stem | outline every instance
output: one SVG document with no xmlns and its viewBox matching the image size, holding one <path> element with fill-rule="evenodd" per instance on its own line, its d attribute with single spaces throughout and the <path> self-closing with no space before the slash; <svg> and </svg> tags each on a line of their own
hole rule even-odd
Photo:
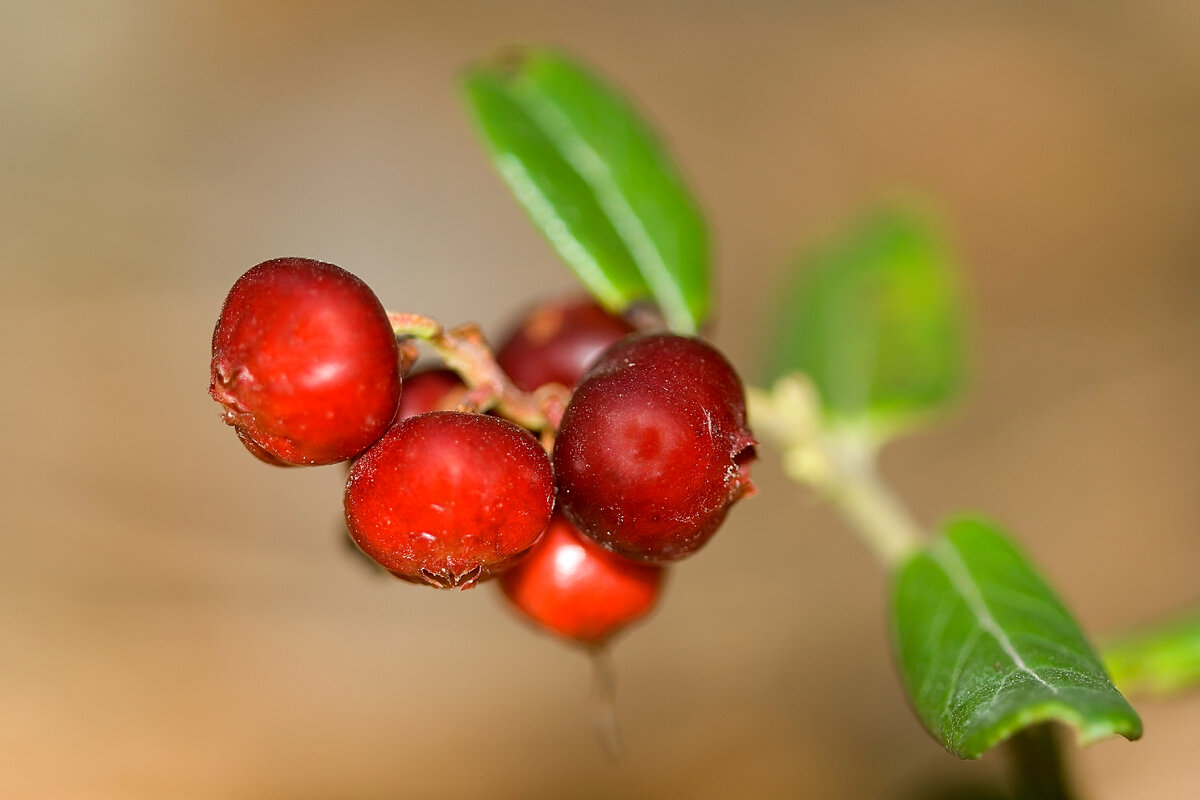
<svg viewBox="0 0 1200 800">
<path fill-rule="evenodd" d="M 590 650 L 589 655 L 593 670 L 592 710 L 594 730 L 603 750 L 613 763 L 620 761 L 623 751 L 623 747 L 616 715 L 616 686 L 615 671 L 607 645 L 600 645 Z"/>
<path fill-rule="evenodd" d="M 876 467 L 877 446 L 868 431 L 845 428 L 830 431 L 824 428 L 816 396 L 810 384 L 800 376 L 791 376 L 780 380 L 769 393 L 753 386 L 746 389 L 749 413 L 756 432 L 782 449 L 784 471 L 793 481 L 810 486 L 832 501 L 880 561 L 889 568 L 897 565 L 919 546 L 923 536 L 922 530 L 899 500 L 879 476 Z"/>
<path fill-rule="evenodd" d="M 822 450 L 833 468 L 824 492 L 837 506 L 884 565 L 893 567 L 903 562 L 919 545 L 922 538 L 921 529 L 897 497 L 880 477 L 876 468 L 875 453 L 865 439 L 854 438 L 826 440 Z"/>
<path fill-rule="evenodd" d="M 569 398 L 570 390 L 558 384 L 548 384 L 531 393 L 524 392 L 517 388 L 499 366 L 479 329 L 473 325 L 465 325 L 449 330 L 432 318 L 406 312 L 387 312 L 395 335 L 403 341 L 418 339 L 430 345 L 449 368 L 458 373 L 469 389 L 462 405 L 469 411 L 485 412 L 494 408 L 507 418 L 530 430 L 547 432 L 551 442 Z"/>
<path fill-rule="evenodd" d="M 1014 794 L 1020 800 L 1073 800 L 1076 796 L 1070 786 L 1062 753 L 1059 747 L 1056 732 L 1048 723 L 1025 728 L 1014 734 L 1008 742 L 1014 780 Z"/>
</svg>

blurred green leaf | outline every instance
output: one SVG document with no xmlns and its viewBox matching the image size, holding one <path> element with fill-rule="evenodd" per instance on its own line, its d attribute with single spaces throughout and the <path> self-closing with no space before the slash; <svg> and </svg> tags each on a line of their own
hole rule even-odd
<svg viewBox="0 0 1200 800">
<path fill-rule="evenodd" d="M 1200 612 L 1192 616 L 1121 638 L 1104 650 L 1105 661 L 1116 684 L 1125 692 L 1150 694 L 1162 696 L 1200 686 Z"/>
<path fill-rule="evenodd" d="M 466 97 L 498 171 L 556 250 L 598 300 L 616 312 L 648 296 L 656 302 L 673 331 L 692 334 L 707 317 L 709 297 L 707 236 L 700 210 L 653 132 L 619 93 L 580 66 L 551 51 L 531 49 L 486 62 L 470 70 L 464 78 Z"/>
<path fill-rule="evenodd" d="M 894 645 L 909 697 L 924 725 L 945 748 L 961 758 L 975 758 L 1016 732 L 1043 721 L 1057 720 L 1075 727 L 1083 744 L 1116 733 L 1133 740 L 1141 735 L 1141 723 L 1135 711 L 1115 688 L 1069 612 L 1002 531 L 986 522 L 961 518 L 947 525 L 944 535 L 906 562 L 896 575 L 892 601 Z"/>
<path fill-rule="evenodd" d="M 801 259 L 794 282 L 787 291 L 769 352 L 768 376 L 772 381 L 789 372 L 805 372 L 816 386 L 825 412 L 833 422 L 871 429 L 879 438 L 949 404 L 960 392 L 964 377 L 964 324 L 956 275 L 939 235 L 923 217 L 909 211 L 893 210 L 874 214 L 829 247 Z"/>
</svg>

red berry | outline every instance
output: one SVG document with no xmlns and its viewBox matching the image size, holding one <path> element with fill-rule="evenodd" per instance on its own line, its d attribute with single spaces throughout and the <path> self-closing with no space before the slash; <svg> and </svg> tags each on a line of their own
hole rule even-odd
<svg viewBox="0 0 1200 800">
<path fill-rule="evenodd" d="M 213 335 L 210 394 L 225 407 L 223 415 L 250 451 L 269 463 L 315 465 L 335 463 L 359 455 L 384 434 L 396 414 L 400 388 L 397 345 L 387 315 L 377 297 L 363 281 L 337 266 L 309 259 L 286 258 L 260 263 L 241 276 L 229 292 Z"/>
<path fill-rule="evenodd" d="M 382 439 L 354 462 L 345 491 L 346 524 L 359 548 L 400 578 L 446 588 L 472 585 L 505 569 L 537 541 L 548 524 L 553 504 L 553 477 L 547 454 L 529 432 L 504 419 L 479 414 L 439 411 L 408 418 L 394 425 Z"/>
<path fill-rule="evenodd" d="M 633 327 L 620 317 L 612 315 L 590 299 L 557 299 L 543 304 L 528 313 L 518 328 L 510 334 L 495 355 L 499 364 L 521 391 L 532 391 L 545 384 L 555 382 L 570 387 L 575 385 L 595 359 L 605 348 L 633 332 Z"/>
<path fill-rule="evenodd" d="M 621 630 L 648 614 L 658 601 L 664 575 L 663 567 L 631 561 L 604 550 L 579 533 L 564 516 L 556 513 L 543 537 L 519 563 L 499 578 L 501 589 L 514 606 L 538 625 L 556 634 L 584 644 L 600 645 Z"/>
<path fill-rule="evenodd" d="M 453 408 L 466 391 L 466 387 L 455 371 L 444 369 L 434 369 L 410 374 L 404 378 L 396 422 L 415 416 L 437 410 L 447 410 Z M 343 522 L 340 528 L 340 538 L 350 549 L 355 557 L 370 565 L 378 574 L 386 574 L 377 562 L 369 559 L 354 543 Z"/>
<path fill-rule="evenodd" d="M 466 386 L 456 372 L 448 369 L 435 369 L 411 374 L 404 379 L 396 421 L 433 411 L 452 409 L 466 392 Z"/>
<path fill-rule="evenodd" d="M 664 563 L 682 558 L 700 548 L 718 528 L 732 504 L 755 490 L 748 474 L 756 443 L 746 424 L 744 395 L 739 377 L 720 353 L 700 339 L 660 334 L 631 336 L 606 351 L 581 381 L 564 414 L 555 445 L 554 458 L 561 508 L 580 530 L 603 547 L 630 558 Z"/>
</svg>

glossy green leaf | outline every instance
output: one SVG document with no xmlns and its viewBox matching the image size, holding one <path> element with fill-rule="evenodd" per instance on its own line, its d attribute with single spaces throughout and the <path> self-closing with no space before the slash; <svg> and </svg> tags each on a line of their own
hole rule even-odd
<svg viewBox="0 0 1200 800">
<path fill-rule="evenodd" d="M 965 352 L 963 316 L 956 275 L 941 239 L 923 216 L 895 209 L 870 216 L 841 240 L 800 260 L 794 281 L 786 293 L 769 352 L 768 377 L 772 380 L 791 372 L 805 372 L 817 388 L 824 410 L 833 422 L 871 429 L 881 437 L 945 406 L 959 394 L 963 381 Z"/>
<path fill-rule="evenodd" d="M 1133 739 L 1141 735 L 1141 723 L 1135 711 L 1119 693 L 1068 611 L 1001 530 L 981 520 L 963 519 L 950 522 L 943 535 L 904 564 L 895 577 L 892 602 L 893 637 L 901 672 L 912 704 L 928 730 L 950 752 L 964 758 L 976 758 L 1003 739 L 1034 724 L 1057 719 L 1076 728 L 1083 744 L 1114 733 Z"/>
<path fill-rule="evenodd" d="M 648 297 L 656 302 L 673 331 L 692 333 L 707 318 L 709 297 L 707 235 L 699 209 L 654 133 L 620 94 L 580 66 L 551 51 L 533 49 L 483 64 L 469 71 L 464 80 L 467 99 L 498 171 L 552 245 L 596 298 L 614 311 Z"/>
<path fill-rule="evenodd" d="M 1163 696 L 1200 686 L 1200 612 L 1191 616 L 1124 637 L 1103 650 L 1105 662 L 1116 684 L 1125 692 L 1150 694 Z"/>
</svg>

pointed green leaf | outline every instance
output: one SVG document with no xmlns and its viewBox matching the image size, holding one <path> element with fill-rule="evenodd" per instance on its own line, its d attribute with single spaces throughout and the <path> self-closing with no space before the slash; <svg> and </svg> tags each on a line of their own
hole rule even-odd
<svg viewBox="0 0 1200 800">
<path fill-rule="evenodd" d="M 1123 691 L 1164 696 L 1200 686 L 1200 612 L 1144 631 L 1127 635 L 1104 650 L 1104 658 L 1115 682 Z"/>
<path fill-rule="evenodd" d="M 673 331 L 693 333 L 708 315 L 709 289 L 707 235 L 699 209 L 654 133 L 620 94 L 580 66 L 553 52 L 534 49 L 477 66 L 464 77 L 465 92 L 479 129 L 490 150 L 495 166 L 542 232 L 593 295 L 613 311 L 649 297 L 657 303 Z"/>
<path fill-rule="evenodd" d="M 906 562 L 896 575 L 892 601 L 894 645 L 909 698 L 926 727 L 945 748 L 962 758 L 975 758 L 1017 731 L 1050 719 L 1074 725 L 1083 744 L 1116 733 L 1133 740 L 1141 735 L 1141 723 L 1135 711 L 1115 687 L 1070 614 L 1003 532 L 983 520 L 961 519 L 949 523 L 942 537 Z"/>
<path fill-rule="evenodd" d="M 834 423 L 869 428 L 881 438 L 950 403 L 962 388 L 964 368 L 964 329 L 956 275 L 940 237 L 923 217 L 912 212 L 895 210 L 878 213 L 862 222 L 843 239 L 801 260 L 794 282 L 786 293 L 769 354 L 769 379 L 793 372 L 806 372 L 818 390 L 824 410 Z"/>
</svg>

